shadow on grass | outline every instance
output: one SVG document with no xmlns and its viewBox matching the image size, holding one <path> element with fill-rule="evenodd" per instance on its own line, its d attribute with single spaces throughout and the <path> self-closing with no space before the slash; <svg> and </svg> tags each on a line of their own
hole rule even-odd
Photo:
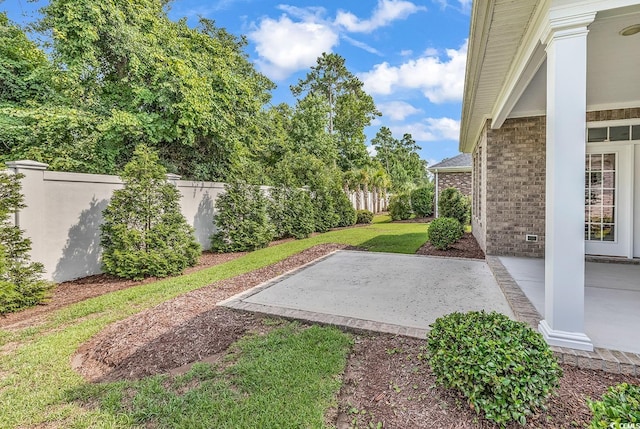
<svg viewBox="0 0 640 429">
<path fill-rule="evenodd" d="M 426 232 L 421 232 L 419 233 L 393 234 L 387 234 L 379 235 L 358 245 L 358 247 L 369 251 L 378 252 L 384 252 L 410 254 L 415 254 L 418 249 L 427 241 L 427 236 Z"/>
</svg>

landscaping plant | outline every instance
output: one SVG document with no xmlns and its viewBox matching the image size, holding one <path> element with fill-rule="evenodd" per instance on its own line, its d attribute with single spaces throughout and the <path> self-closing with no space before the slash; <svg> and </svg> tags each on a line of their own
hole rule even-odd
<svg viewBox="0 0 640 429">
<path fill-rule="evenodd" d="M 421 217 L 428 217 L 433 215 L 434 207 L 434 188 L 432 184 L 431 185 L 418 188 L 412 191 L 410 195 L 412 209 L 416 216 Z"/>
<path fill-rule="evenodd" d="M 472 311 L 467 313 L 456 312 L 437 319 L 432 325 L 427 339 L 428 361 L 436 377 L 437 383 L 447 388 L 456 389 L 466 397 L 472 409 L 502 426 L 514 421 L 524 425 L 528 415 L 538 408 L 543 408 L 546 400 L 558 386 L 562 371 L 554 356 L 541 335 L 524 323 L 513 321 L 503 314 Z"/>
<path fill-rule="evenodd" d="M 461 223 L 457 219 L 448 217 L 439 217 L 430 222 L 428 229 L 428 237 L 429 241 L 436 249 L 445 250 L 460 239 L 464 234 L 464 229 Z"/>
<path fill-rule="evenodd" d="M 157 152 L 142 144 L 135 149 L 133 158 L 125 167 L 120 177 L 124 183 L 124 188 L 114 191 L 110 203 L 103 212 L 104 222 L 101 226 L 101 243 L 104 249 L 102 259 L 104 272 L 123 278 L 140 279 L 151 276 L 162 277 L 179 274 L 187 267 L 195 265 L 202 250 L 194 237 L 193 231 L 180 211 L 179 202 L 179 193 L 175 186 L 167 182 L 165 169 L 159 162 Z"/>
<path fill-rule="evenodd" d="M 273 240 L 276 234 L 275 228 L 269 218 L 267 210 L 268 200 L 259 186 L 238 182 L 225 185 L 225 193 L 219 196 L 216 202 L 217 213 L 214 217 L 214 222 L 218 231 L 212 236 L 212 250 L 220 252 L 249 251 L 265 247 Z"/>
<path fill-rule="evenodd" d="M 411 207 L 410 196 L 407 194 L 392 195 L 389 202 L 389 212 L 391 216 L 392 220 L 406 220 L 410 218 L 412 213 Z"/>
<path fill-rule="evenodd" d="M 438 204 L 439 216 L 444 217 L 451 217 L 456 219 L 463 225 L 469 224 L 470 218 L 470 204 L 469 199 L 465 196 L 456 188 L 451 187 L 443 190 L 439 195 Z"/>
<path fill-rule="evenodd" d="M 269 217 L 275 228 L 277 238 L 294 237 L 299 239 L 308 237 L 315 229 L 315 210 L 308 192 L 302 189 L 283 187 L 276 187 L 271 189 L 270 194 L 270 198 L 268 207 L 269 211 Z"/>
<path fill-rule="evenodd" d="M 624 423 L 640 427 L 640 386 L 623 383 L 618 385 L 609 387 L 608 391 L 602 397 L 600 401 L 587 400 L 587 404 L 593 414 L 593 418 L 589 427 L 592 429 L 609 428 L 622 428 Z"/>
<path fill-rule="evenodd" d="M 348 197 L 343 190 L 336 187 L 333 191 L 334 196 L 334 200 L 335 212 L 339 219 L 335 226 L 340 227 L 347 227 L 356 224 L 357 218 L 356 211 Z"/>
<path fill-rule="evenodd" d="M 368 224 L 372 223 L 373 219 L 373 215 L 374 216 L 372 212 L 368 210 L 358 210 L 357 213 L 357 224 Z"/>
<path fill-rule="evenodd" d="M 24 232 L 10 221 L 11 217 L 20 209 L 25 207 L 20 182 L 23 175 L 15 175 L 0 170 L 0 314 L 12 312 L 38 304 L 46 299 L 53 284 L 41 279 L 44 269 L 42 264 L 30 261 L 31 240 L 22 236 Z"/>
</svg>

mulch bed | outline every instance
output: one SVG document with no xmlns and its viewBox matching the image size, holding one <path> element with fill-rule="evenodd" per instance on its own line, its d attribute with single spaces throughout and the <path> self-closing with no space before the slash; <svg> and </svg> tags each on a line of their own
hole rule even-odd
<svg viewBox="0 0 640 429">
<path fill-rule="evenodd" d="M 195 362 L 219 362 L 233 342 L 250 332 L 265 332 L 273 328 L 263 322 L 263 316 L 218 307 L 216 303 L 336 250 L 348 247 L 342 245 L 330 244 L 316 246 L 270 266 L 193 291 L 111 325 L 81 346 L 72 359 L 72 366 L 88 380 L 95 382 L 134 379 L 162 373 L 175 374 L 185 372 Z M 435 379 L 428 366 L 418 355 L 423 352 L 424 340 L 379 334 L 354 335 L 355 342 L 346 367 L 338 407 L 337 428 L 376 427 L 380 421 L 384 428 L 494 428 L 491 423 L 479 417 L 455 393 L 435 387 Z M 591 417 L 585 401 L 586 397 L 599 398 L 609 386 L 624 381 L 640 385 L 640 378 L 563 366 L 564 374 L 558 396 L 551 399 L 548 410 L 529 419 L 528 427 L 547 428 L 584 427 Z M 40 323 L 44 315 L 73 302 L 147 282 L 122 281 L 101 275 L 62 284 L 49 304 L 0 318 L 0 326 L 14 328 Z M 483 259 L 484 255 L 470 233 L 444 254 L 426 244 L 417 251 L 421 255 L 465 257 Z M 193 270 L 215 265 L 238 257 L 243 254 L 215 254 L 207 253 Z"/>
</svg>

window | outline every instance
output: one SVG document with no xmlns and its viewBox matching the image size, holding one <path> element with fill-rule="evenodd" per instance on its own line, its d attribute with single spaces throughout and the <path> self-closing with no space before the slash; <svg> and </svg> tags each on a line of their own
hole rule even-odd
<svg viewBox="0 0 640 429">
<path fill-rule="evenodd" d="M 601 127 L 587 128 L 587 142 L 591 143 L 596 142 L 623 141 L 636 140 L 640 140 L 640 125 L 623 125 L 619 126 Z"/>
<path fill-rule="evenodd" d="M 615 241 L 616 189 L 616 154 L 611 153 L 607 154 L 587 154 L 585 168 L 585 239 L 595 241 Z"/>
</svg>

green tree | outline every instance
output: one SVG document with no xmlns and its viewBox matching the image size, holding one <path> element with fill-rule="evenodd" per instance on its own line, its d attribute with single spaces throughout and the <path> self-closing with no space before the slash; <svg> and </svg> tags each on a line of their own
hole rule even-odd
<svg viewBox="0 0 640 429">
<path fill-rule="evenodd" d="M 410 192 L 414 188 L 425 184 L 429 181 L 426 168 L 427 166 L 426 161 L 422 160 L 418 152 L 421 148 L 416 143 L 411 134 L 405 133 L 400 140 L 394 138 L 389 128 L 382 126 L 371 142 L 376 151 L 375 159 L 383 166 L 389 175 L 391 180 L 391 188 L 393 192 L 398 193 Z"/>
<path fill-rule="evenodd" d="M 41 279 L 44 269 L 42 264 L 30 261 L 31 241 L 23 236 L 23 231 L 11 222 L 11 216 L 24 207 L 23 196 L 20 191 L 21 187 L 20 182 L 22 175 L 13 175 L 3 171 L 0 174 L 0 314 L 16 311 L 23 308 L 33 306 L 46 299 L 53 284 Z"/>
<path fill-rule="evenodd" d="M 104 271 L 119 277 L 137 279 L 153 276 L 162 277 L 181 273 L 186 267 L 195 265 L 202 250 L 195 239 L 193 231 L 180 211 L 178 189 L 166 181 L 166 169 L 160 165 L 157 153 L 141 143 L 135 150 L 133 158 L 125 167 L 121 177 L 124 183 L 124 188 L 114 191 L 110 202 L 103 213 L 104 221 L 101 227 L 101 243 L 103 247 L 102 259 Z"/>
<path fill-rule="evenodd" d="M 251 185 L 239 181 L 225 185 L 225 193 L 217 197 L 216 206 L 218 213 L 213 217 L 217 232 L 212 237 L 212 250 L 220 252 L 249 251 L 265 247 L 275 238 L 276 232 L 275 228 L 268 216 L 268 200 L 259 186 Z"/>
<path fill-rule="evenodd" d="M 327 112 L 327 133 L 335 140 L 338 151 L 338 158 L 335 163 L 344 171 L 364 165 L 368 159 L 365 142 L 364 128 L 369 125 L 374 118 L 381 115 L 376 108 L 372 97 L 363 91 L 363 83 L 349 71 L 346 67 L 344 58 L 336 54 L 323 53 L 317 60 L 317 65 L 313 67 L 306 77 L 290 87 L 295 97 L 308 96 L 320 97 L 326 106 Z"/>
</svg>

